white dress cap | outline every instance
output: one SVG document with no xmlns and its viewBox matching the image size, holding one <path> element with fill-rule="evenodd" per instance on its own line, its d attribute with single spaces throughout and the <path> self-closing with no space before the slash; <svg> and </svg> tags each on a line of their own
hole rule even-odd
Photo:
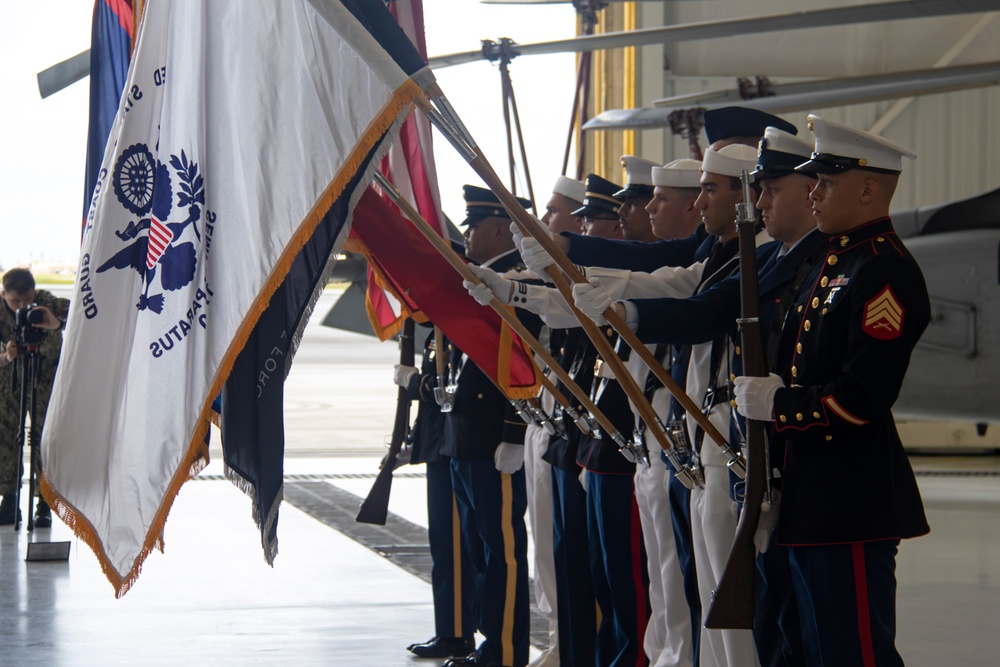
<svg viewBox="0 0 1000 667">
<path fill-rule="evenodd" d="M 740 144 L 731 144 L 718 150 L 708 149 L 705 153 L 701 171 L 708 173 L 713 173 L 737 178 L 741 177 L 741 171 L 745 170 L 749 173 L 755 170 L 757 158 L 757 148 Z"/>
<path fill-rule="evenodd" d="M 564 196 L 573 201 L 582 203 L 585 197 L 586 187 L 584 182 L 563 176 L 559 176 L 553 188 L 552 193 Z"/>
<path fill-rule="evenodd" d="M 631 155 L 624 155 L 620 157 L 621 163 L 626 173 L 626 181 L 625 188 L 638 185 L 652 186 L 651 173 L 652 168 L 660 166 L 656 163 Z"/>
<path fill-rule="evenodd" d="M 813 150 L 813 145 L 807 141 L 780 129 L 773 127 L 766 127 L 762 140 L 758 147 L 758 153 L 762 150 L 767 150 L 796 155 L 806 157 L 810 157 Z"/>
<path fill-rule="evenodd" d="M 902 157 L 915 159 L 917 154 L 881 137 L 828 120 L 815 115 L 808 115 L 809 127 L 814 133 L 816 143 L 814 155 L 809 163 L 815 171 L 826 173 L 851 169 L 882 170 L 899 173 L 902 169 Z"/>
<path fill-rule="evenodd" d="M 687 157 L 670 162 L 662 167 L 653 167 L 652 172 L 652 185 L 662 187 L 695 188 L 700 187 L 700 181 L 702 162 Z"/>
</svg>

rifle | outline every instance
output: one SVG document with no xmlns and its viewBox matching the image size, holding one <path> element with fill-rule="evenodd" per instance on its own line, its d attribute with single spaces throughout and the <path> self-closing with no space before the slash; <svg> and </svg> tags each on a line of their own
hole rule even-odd
<svg viewBox="0 0 1000 667">
<path fill-rule="evenodd" d="M 743 507 L 736 533 L 726 565 L 704 620 L 705 627 L 715 629 L 752 629 L 754 624 L 756 564 L 756 549 L 754 540 L 767 484 L 766 445 L 765 422 L 747 419 L 747 469 Z M 767 368 L 759 325 L 759 295 L 756 263 L 755 220 L 750 192 L 749 175 L 744 169 L 741 175 L 744 202 L 737 204 L 737 224 L 739 231 L 740 282 L 741 317 L 739 323 L 743 353 L 743 373 L 748 376 L 767 377 Z"/>
<path fill-rule="evenodd" d="M 397 405 L 392 435 L 388 454 L 367 496 L 362 503 L 355 520 L 359 522 L 381 525 L 386 525 L 387 510 L 396 458 L 405 440 L 409 427 L 410 398 L 405 387 L 399 387 L 397 393 Z M 415 326 L 412 319 L 408 318 L 404 321 L 400 341 L 400 365 L 413 366 L 415 358 L 414 332 Z"/>
</svg>

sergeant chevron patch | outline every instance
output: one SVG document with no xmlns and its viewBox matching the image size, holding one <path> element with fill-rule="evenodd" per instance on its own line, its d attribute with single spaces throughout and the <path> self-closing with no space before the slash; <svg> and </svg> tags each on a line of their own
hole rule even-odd
<svg viewBox="0 0 1000 667">
<path fill-rule="evenodd" d="M 881 340 L 891 340 L 897 338 L 901 335 L 904 315 L 904 310 L 888 284 L 882 291 L 866 303 L 863 318 L 863 330 L 872 337 Z"/>
</svg>

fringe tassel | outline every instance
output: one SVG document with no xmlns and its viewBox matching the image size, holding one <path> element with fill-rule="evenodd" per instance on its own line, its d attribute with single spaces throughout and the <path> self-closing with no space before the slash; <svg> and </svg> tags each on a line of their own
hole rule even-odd
<svg viewBox="0 0 1000 667">
<path fill-rule="evenodd" d="M 41 481 L 42 494 L 53 510 L 96 554 L 106 577 L 115 589 L 116 598 L 120 598 L 127 593 L 141 572 L 142 565 L 153 548 L 164 546 L 162 535 L 168 513 L 182 485 L 208 463 L 209 458 L 205 438 L 209 429 L 211 406 L 215 396 L 220 392 L 249 336 L 277 288 L 287 275 L 295 258 L 324 216 L 362 165 L 365 158 L 393 126 L 398 126 L 410 106 L 424 92 L 409 78 L 396 90 L 377 116 L 369 124 L 358 143 L 327 189 L 319 198 L 294 235 L 250 308 L 220 365 L 202 408 L 186 453 L 166 490 L 164 497 L 147 531 L 143 546 L 129 571 L 123 576 L 111 562 L 94 526 L 73 506 L 54 491 L 43 474 Z M 352 205 L 356 203 L 363 189 L 359 187 L 350 200 Z M 371 168 L 365 174 L 370 177 Z"/>
<path fill-rule="evenodd" d="M 266 515 L 262 522 L 261 509 L 257 502 L 252 502 L 252 518 L 256 526 L 261 531 L 261 541 L 265 562 L 273 568 L 273 562 L 278 552 L 278 541 L 276 535 L 273 540 L 267 540 L 276 520 L 280 504 L 283 499 L 283 483 Z M 256 500 L 256 486 L 251 482 L 224 464 L 224 475 L 234 486 L 245 494 L 252 500 Z"/>
<path fill-rule="evenodd" d="M 497 380 L 501 389 L 508 398 L 514 400 L 519 399 L 524 400 L 537 397 L 541 387 L 540 371 L 534 359 L 534 355 L 529 352 L 526 345 L 517 337 L 517 343 L 525 353 L 525 355 L 529 361 L 532 374 L 532 384 L 526 385 L 512 386 L 510 376 L 512 351 L 515 343 L 515 336 L 513 331 L 506 322 L 501 319 L 500 324 L 500 332 L 498 349 L 499 353 L 497 365 Z M 514 308 L 506 306 L 513 314 Z"/>
<path fill-rule="evenodd" d="M 356 237 L 348 237 L 345 247 L 350 251 L 364 256 L 379 287 L 393 296 L 400 304 L 400 314 L 391 324 L 383 325 L 379 320 L 373 304 L 367 293 L 365 302 L 367 315 L 371 326 L 378 339 L 384 342 L 399 333 L 403 322 L 407 317 L 412 318 L 417 322 L 426 322 L 428 318 L 419 311 L 413 313 L 407 306 L 405 300 L 401 298 L 389 280 L 385 276 L 378 264 L 373 258 L 370 249 L 361 239 Z"/>
</svg>

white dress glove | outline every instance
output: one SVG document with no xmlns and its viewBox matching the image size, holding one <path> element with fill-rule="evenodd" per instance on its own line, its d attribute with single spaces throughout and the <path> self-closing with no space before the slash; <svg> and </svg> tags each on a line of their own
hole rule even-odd
<svg viewBox="0 0 1000 667">
<path fill-rule="evenodd" d="M 516 222 L 512 221 L 509 227 L 513 237 L 516 246 L 520 249 L 524 236 L 521 232 Z M 536 222 L 545 232 L 552 239 L 553 234 L 546 224 L 540 221 L 539 219 L 532 216 Z"/>
<path fill-rule="evenodd" d="M 406 365 L 394 364 L 394 383 L 398 386 L 404 388 L 408 388 L 412 380 L 420 371 L 415 367 Z"/>
<path fill-rule="evenodd" d="M 780 491 L 774 489 L 772 492 L 772 502 L 763 501 L 758 525 L 753 539 L 757 553 L 765 553 L 768 549 L 774 531 L 777 525 L 780 512 Z"/>
<path fill-rule="evenodd" d="M 608 324 L 603 314 L 606 309 L 612 305 L 612 300 L 598 279 L 591 277 L 587 283 L 577 283 L 572 286 L 575 307 L 599 325 Z"/>
<path fill-rule="evenodd" d="M 492 269 L 469 265 L 469 269 L 482 281 L 479 285 L 463 279 L 463 285 L 474 299 L 481 305 L 489 305 L 494 295 L 502 304 L 509 305 L 512 292 L 513 281 L 503 278 Z"/>
<path fill-rule="evenodd" d="M 523 238 L 519 247 L 522 260 L 527 268 L 539 277 L 546 278 L 546 268 L 554 264 L 555 261 L 536 239 L 530 237 Z"/>
<path fill-rule="evenodd" d="M 524 463 L 524 446 L 505 442 L 501 442 L 495 451 L 494 458 L 496 470 L 506 474 L 513 474 L 520 470 Z"/>
<path fill-rule="evenodd" d="M 735 396 L 737 411 L 747 418 L 759 421 L 773 421 L 773 404 L 776 391 L 784 386 L 782 379 L 777 375 L 772 373 L 767 377 L 740 376 L 735 379 Z"/>
</svg>

